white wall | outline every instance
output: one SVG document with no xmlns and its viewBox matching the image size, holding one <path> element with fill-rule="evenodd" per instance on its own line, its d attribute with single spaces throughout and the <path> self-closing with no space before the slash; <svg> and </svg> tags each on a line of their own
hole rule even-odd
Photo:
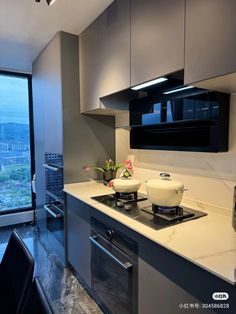
<svg viewBox="0 0 236 314">
<path fill-rule="evenodd" d="M 231 95 L 230 121 L 229 144 L 229 151 L 225 153 L 209 153 L 187 152 L 160 151 L 144 150 L 131 150 L 129 147 L 129 130 L 121 128 L 116 128 L 116 157 L 117 161 L 121 161 L 129 157 L 134 159 L 135 172 L 135 176 L 144 182 L 145 180 L 158 177 L 159 172 L 170 172 L 175 179 L 182 181 L 189 190 L 185 192 L 185 196 L 193 199 L 222 207 L 231 208 L 232 204 L 233 188 L 236 183 L 236 95 Z M 116 121 L 117 126 L 128 124 L 128 117 L 126 113 L 125 115 L 117 116 Z"/>
</svg>

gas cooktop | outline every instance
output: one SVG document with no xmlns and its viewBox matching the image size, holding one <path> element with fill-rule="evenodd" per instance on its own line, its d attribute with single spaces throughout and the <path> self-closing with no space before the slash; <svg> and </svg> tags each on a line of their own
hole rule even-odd
<svg viewBox="0 0 236 314">
<path fill-rule="evenodd" d="M 146 195 L 139 193 L 132 196 L 121 194 L 122 195 L 114 194 L 91 197 L 95 200 L 125 215 L 150 227 L 156 230 L 159 230 L 171 226 L 185 222 L 202 217 L 207 215 L 206 213 L 186 207 L 164 208 L 153 206 L 149 200 L 148 200 Z"/>
</svg>

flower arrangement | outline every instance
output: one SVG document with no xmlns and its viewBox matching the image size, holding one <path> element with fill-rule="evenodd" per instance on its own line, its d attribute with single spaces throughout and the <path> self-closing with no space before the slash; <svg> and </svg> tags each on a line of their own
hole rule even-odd
<svg viewBox="0 0 236 314">
<path fill-rule="evenodd" d="M 105 163 L 103 167 L 91 166 L 86 166 L 85 165 L 84 170 L 88 171 L 92 169 L 95 169 L 101 171 L 103 173 L 104 173 L 108 171 L 112 171 L 117 172 L 118 169 L 122 167 L 123 163 L 117 164 L 116 165 L 112 159 L 109 159 L 105 161 Z"/>
<path fill-rule="evenodd" d="M 128 178 L 132 177 L 132 176 L 134 172 L 131 160 L 126 160 L 122 163 L 124 164 L 124 168 L 120 176 L 122 178 Z"/>
<path fill-rule="evenodd" d="M 116 164 L 112 159 L 107 159 L 109 160 L 106 160 L 104 165 L 103 167 L 91 166 L 86 166 L 85 165 L 84 170 L 89 171 L 92 169 L 98 170 L 98 171 L 102 172 L 103 176 L 103 180 L 105 184 L 110 183 L 108 182 L 116 177 L 117 170 L 121 168 L 123 164 L 123 163 Z"/>
<path fill-rule="evenodd" d="M 112 159 L 107 159 L 109 160 L 106 160 L 104 165 L 103 167 L 91 166 L 86 166 L 82 168 L 86 171 L 90 171 L 92 169 L 98 170 L 98 171 L 102 172 L 103 176 L 103 180 L 105 184 L 108 184 L 111 180 L 116 178 L 117 170 L 121 168 L 123 168 L 122 172 L 120 176 L 122 178 L 128 178 L 132 177 L 133 173 L 133 168 L 131 160 L 125 160 L 124 162 L 116 164 Z"/>
<path fill-rule="evenodd" d="M 120 175 L 120 178 L 124 179 L 128 179 L 131 178 L 134 172 L 131 160 L 125 160 L 123 163 L 123 169 Z M 108 187 L 113 187 L 114 182 L 112 181 L 114 180 L 110 180 L 108 183 Z"/>
</svg>

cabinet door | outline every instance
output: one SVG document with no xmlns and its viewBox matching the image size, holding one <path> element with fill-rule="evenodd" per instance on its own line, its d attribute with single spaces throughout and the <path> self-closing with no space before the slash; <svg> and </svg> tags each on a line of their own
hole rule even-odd
<svg viewBox="0 0 236 314">
<path fill-rule="evenodd" d="M 102 97 L 130 87 L 130 0 L 116 0 L 99 16 L 99 39 L 100 43 L 99 52 L 99 81 L 98 79 L 100 96 Z"/>
<path fill-rule="evenodd" d="M 235 57 L 236 53 L 236 21 L 235 17 L 236 7 L 236 0 L 186 0 L 186 29 L 185 52 L 185 83 L 187 84 L 192 83 L 222 75 L 236 71 L 236 61 Z"/>
<path fill-rule="evenodd" d="M 67 249 L 67 257 L 68 261 L 88 287 L 91 287 L 91 254 L 89 238 L 90 234 L 90 207 L 84 203 L 80 201 L 69 195 L 66 195 L 66 227 Z"/>
<path fill-rule="evenodd" d="M 43 110 L 44 117 L 45 137 L 45 152 L 50 152 L 59 154 L 63 154 L 62 117 L 62 102 L 61 93 L 62 89 L 61 74 L 61 35 L 62 34 L 58 33 L 45 49 L 41 55 L 44 69 L 47 69 L 44 73 L 43 82 L 44 86 L 41 91 L 44 95 L 45 99 L 45 104 Z"/>
<path fill-rule="evenodd" d="M 223 291 L 229 293 L 229 299 L 223 303 L 229 303 L 230 313 L 236 313 L 236 290 L 234 286 L 221 279 L 178 255 L 151 241 L 146 238 L 141 238 L 139 244 L 139 314 L 158 314 L 156 313 L 167 314 L 192 313 L 205 314 L 224 313 L 224 309 L 205 307 L 201 308 L 201 304 L 210 305 L 218 302 L 214 301 L 212 297 L 213 293 L 219 291 Z M 189 308 L 183 307 L 184 303 Z M 195 308 L 191 307 L 193 303 Z M 226 308 L 225 312 L 229 311 Z"/>
<path fill-rule="evenodd" d="M 131 0 L 131 85 L 135 85 L 181 69 L 184 67 L 184 20 L 185 0 L 145 0 Z"/>
<path fill-rule="evenodd" d="M 33 92 L 34 102 L 36 109 L 39 113 L 40 116 L 34 118 L 42 121 L 42 129 L 36 131 L 41 133 L 36 135 L 41 138 L 42 142 L 44 143 L 44 152 L 49 152 L 61 154 L 63 149 L 62 144 L 62 104 L 61 93 L 62 89 L 61 80 L 61 52 L 60 48 L 61 42 L 61 35 L 59 32 L 41 53 L 35 61 L 33 65 Z"/>
<path fill-rule="evenodd" d="M 99 107 L 99 101 L 98 82 L 99 74 L 98 63 L 99 45 L 98 22 L 98 18 L 79 36 L 79 48 L 80 70 L 80 109 L 81 113 L 93 110 Z"/>
</svg>

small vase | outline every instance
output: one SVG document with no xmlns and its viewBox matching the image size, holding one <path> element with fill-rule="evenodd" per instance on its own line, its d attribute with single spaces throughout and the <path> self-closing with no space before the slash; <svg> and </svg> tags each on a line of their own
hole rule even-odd
<svg viewBox="0 0 236 314">
<path fill-rule="evenodd" d="M 103 172 L 103 181 L 104 185 L 110 184 L 109 183 L 111 180 L 116 178 L 116 171 L 112 170 L 108 170 L 108 171 Z"/>
</svg>

